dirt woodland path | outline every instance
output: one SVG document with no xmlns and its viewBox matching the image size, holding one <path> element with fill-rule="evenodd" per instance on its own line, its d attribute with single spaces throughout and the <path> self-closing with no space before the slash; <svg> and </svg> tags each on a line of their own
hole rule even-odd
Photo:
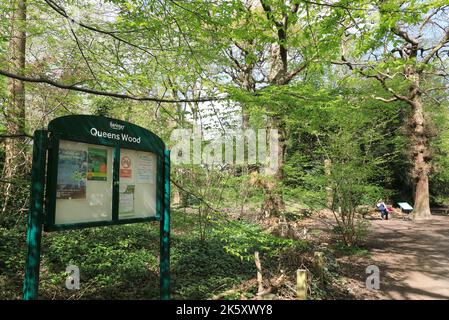
<svg viewBox="0 0 449 320">
<path fill-rule="evenodd" d="M 352 276 L 354 292 L 361 299 L 449 299 L 449 216 L 433 215 L 430 219 L 422 221 L 412 221 L 393 217 L 387 221 L 378 219 L 372 220 L 367 246 L 370 251 L 370 255 L 368 259 L 359 258 L 357 271 Z M 380 290 L 369 290 L 365 288 L 365 282 L 367 275 L 365 269 L 368 263 L 378 265 L 380 273 Z"/>
</svg>

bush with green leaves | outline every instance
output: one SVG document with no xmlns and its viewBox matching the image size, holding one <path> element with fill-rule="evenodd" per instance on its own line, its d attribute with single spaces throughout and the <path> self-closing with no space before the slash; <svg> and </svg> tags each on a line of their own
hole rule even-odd
<svg viewBox="0 0 449 320">
<path fill-rule="evenodd" d="M 343 240 L 348 246 L 355 245 L 363 241 L 363 224 L 357 221 L 358 208 L 362 205 L 374 206 L 378 200 L 385 196 L 385 191 L 380 181 L 376 180 L 380 172 L 389 173 L 384 167 L 387 155 L 378 153 L 378 145 L 384 137 L 382 126 L 368 126 L 369 119 L 355 110 L 346 114 L 340 115 L 335 123 L 335 131 L 328 135 L 328 143 L 324 148 L 330 164 L 324 175 L 326 184 L 332 197 L 331 208 L 334 213 Z"/>
</svg>

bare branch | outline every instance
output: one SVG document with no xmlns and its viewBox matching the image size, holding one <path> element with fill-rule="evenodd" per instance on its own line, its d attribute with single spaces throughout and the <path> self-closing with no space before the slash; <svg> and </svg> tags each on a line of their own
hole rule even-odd
<svg viewBox="0 0 449 320">
<path fill-rule="evenodd" d="M 0 75 L 19 80 L 27 82 L 36 83 L 41 83 L 46 84 L 62 89 L 69 90 L 102 96 L 105 96 L 122 99 L 127 99 L 137 101 L 148 101 L 166 103 L 174 103 L 201 102 L 214 101 L 225 100 L 225 98 L 211 97 L 202 98 L 196 99 L 163 99 L 155 97 L 145 96 L 141 97 L 124 94 L 117 93 L 104 91 L 100 91 L 92 89 L 80 87 L 78 85 L 74 84 L 69 85 L 60 83 L 49 79 L 41 78 L 33 78 L 16 74 L 11 73 L 0 69 Z"/>
<path fill-rule="evenodd" d="M 236 59 L 232 53 L 232 49 L 228 49 L 230 50 L 224 50 L 225 54 L 231 59 L 239 70 L 243 70 L 242 66 L 241 65 L 237 59 Z"/>
<path fill-rule="evenodd" d="M 326 7 L 342 9 L 349 10 L 358 11 L 362 11 L 366 10 L 365 8 L 361 8 L 357 7 L 343 5 L 338 3 L 332 3 L 322 2 L 307 0 L 302 0 L 303 3 L 309 4 Z"/>
<path fill-rule="evenodd" d="M 400 100 L 399 99 L 395 97 L 389 99 L 381 98 L 383 97 L 378 97 L 373 95 L 372 98 L 386 103 L 390 103 L 396 101 Z"/>
<path fill-rule="evenodd" d="M 343 61 L 335 60 L 330 61 L 331 64 L 340 65 L 344 65 L 348 66 L 351 70 L 354 70 L 354 67 L 357 66 L 366 66 L 366 63 L 363 63 L 349 62 L 343 57 L 342 56 Z"/>
<path fill-rule="evenodd" d="M 390 87 L 386 84 L 386 77 L 383 76 L 376 71 L 375 70 L 375 74 L 370 74 L 366 72 L 366 70 L 360 67 L 356 67 L 357 65 L 356 63 L 352 63 L 347 60 L 343 55 L 342 58 L 341 56 L 342 61 L 338 61 L 334 64 L 346 65 L 352 70 L 367 78 L 373 78 L 380 82 L 380 83 L 385 90 L 392 94 L 395 99 L 403 101 L 412 104 L 412 102 L 407 96 L 401 95 L 396 92 Z"/>
<path fill-rule="evenodd" d="M 432 58 L 432 57 L 437 54 L 440 49 L 446 45 L 449 41 L 449 28 L 446 29 L 445 34 L 441 40 L 437 45 L 432 48 L 428 55 L 424 58 L 422 62 L 427 65 Z"/>
<path fill-rule="evenodd" d="M 443 6 L 443 7 L 438 8 L 429 14 L 423 21 L 419 29 L 419 31 L 421 34 L 424 28 L 436 14 L 442 10 L 444 10 L 445 7 L 447 7 L 448 6 Z"/>
<path fill-rule="evenodd" d="M 312 62 L 315 62 L 315 57 L 313 57 L 311 61 L 307 61 L 305 62 L 300 66 L 291 72 L 287 75 L 286 75 L 284 79 L 283 78 L 285 84 L 287 84 L 295 77 L 305 69 L 306 69 L 308 65 Z"/>
<path fill-rule="evenodd" d="M 74 37 L 75 41 L 83 59 L 85 62 L 91 74 L 97 83 L 101 87 L 102 87 L 91 67 L 89 62 L 83 51 L 81 44 L 76 34 L 71 26 L 70 27 L 71 32 Z"/>
<path fill-rule="evenodd" d="M 434 91 L 442 90 L 446 90 L 449 89 L 449 85 L 445 85 L 447 86 L 432 87 L 428 89 L 424 90 L 423 89 L 423 93 L 428 93 Z"/>
<path fill-rule="evenodd" d="M 139 46 L 128 41 L 116 35 L 115 32 L 112 32 L 104 30 L 76 21 L 70 17 L 62 7 L 55 3 L 51 0 L 44 0 L 52 9 L 63 17 L 67 19 L 69 19 L 74 23 L 88 30 L 102 34 L 108 35 L 114 39 L 124 43 L 130 46 L 140 50 L 148 54 L 154 58 L 155 58 L 155 55 L 146 48 Z"/>
<path fill-rule="evenodd" d="M 176 180 L 172 179 L 170 179 L 171 184 L 172 183 L 182 191 L 190 195 L 191 195 L 201 202 L 203 202 L 211 211 L 216 212 L 222 212 L 217 209 L 213 207 L 205 200 L 203 198 L 192 192 L 187 190 L 180 185 Z"/>
<path fill-rule="evenodd" d="M 409 43 L 417 47 L 418 43 L 417 39 L 410 37 L 410 35 L 406 32 L 402 30 L 401 30 L 397 27 L 393 27 L 392 30 L 393 33 L 402 38 Z"/>
</svg>

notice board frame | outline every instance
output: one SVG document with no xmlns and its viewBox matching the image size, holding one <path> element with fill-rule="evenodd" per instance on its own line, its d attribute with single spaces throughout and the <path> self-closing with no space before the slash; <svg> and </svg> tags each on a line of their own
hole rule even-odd
<svg viewBox="0 0 449 320">
<path fill-rule="evenodd" d="M 28 218 L 27 239 L 28 253 L 26 261 L 25 276 L 23 287 L 23 300 L 37 299 L 39 279 L 42 225 L 45 231 L 60 231 L 64 230 L 152 221 L 160 221 L 160 287 L 161 299 L 165 300 L 169 299 L 170 273 L 169 253 L 170 249 L 170 150 L 166 149 L 162 139 L 150 131 L 129 122 L 101 116 L 79 115 L 72 115 L 54 119 L 49 123 L 48 130 L 38 130 L 34 131 L 33 148 L 32 175 L 30 190 L 30 206 Z M 104 146 L 113 147 L 113 189 L 112 220 L 69 224 L 55 224 L 57 171 L 59 147 L 60 140 L 64 140 Z M 119 192 L 118 186 L 120 165 L 119 161 L 121 148 L 155 153 L 157 160 L 156 195 L 156 215 L 151 217 L 118 219 Z M 131 138 L 123 141 L 121 133 Z M 121 131 L 116 134 L 107 134 L 115 130 Z"/>
<path fill-rule="evenodd" d="M 134 124 L 119 120 L 105 117 L 80 115 L 57 118 L 50 122 L 48 127 L 49 139 L 47 170 L 47 183 L 45 199 L 45 212 L 44 231 L 53 231 L 122 224 L 136 223 L 150 221 L 161 221 L 164 197 L 164 160 L 165 144 L 159 137 L 148 130 Z M 111 147 L 113 152 L 112 220 L 66 224 L 55 224 L 56 204 L 56 188 L 58 168 L 59 145 L 61 140 Z M 119 162 L 121 149 L 127 149 L 155 153 L 157 160 L 156 193 L 156 215 L 151 217 L 119 219 Z M 93 136 L 90 132 L 93 128 L 97 131 L 118 134 L 125 134 L 132 137 L 140 137 L 140 144 L 132 143 L 126 141 Z M 105 131 L 111 127 L 111 123 L 122 130 Z M 76 133 L 72 128 L 77 128 Z"/>
</svg>

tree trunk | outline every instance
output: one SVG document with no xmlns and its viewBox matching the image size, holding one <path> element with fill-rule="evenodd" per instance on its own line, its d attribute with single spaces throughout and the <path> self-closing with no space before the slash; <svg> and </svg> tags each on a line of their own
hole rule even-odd
<svg viewBox="0 0 449 320">
<path fill-rule="evenodd" d="M 12 73 L 23 74 L 25 66 L 25 58 L 26 36 L 25 26 L 26 20 L 26 0 L 14 0 L 11 5 L 13 10 L 10 23 L 10 33 L 11 37 L 9 45 L 9 52 L 8 56 L 9 64 L 8 68 Z M 4 116 L 8 135 L 23 135 L 25 132 L 25 95 L 24 82 L 10 78 L 7 85 L 8 95 Z M 26 157 L 23 138 L 16 138 L 5 140 L 5 160 L 2 175 L 4 180 L 11 181 L 24 175 L 24 168 L 29 167 L 25 165 Z M 11 196 L 14 192 L 14 185 L 11 183 L 5 183 L 2 188 L 3 202 L 0 217 L 0 222 L 4 218 Z"/>
<path fill-rule="evenodd" d="M 245 66 L 242 69 L 240 73 L 240 77 L 242 78 L 242 87 L 245 91 L 250 92 L 255 92 L 255 82 L 252 74 L 254 70 L 255 64 L 254 62 L 250 62 Z M 250 118 L 249 113 L 246 106 L 242 106 L 242 129 L 245 130 L 249 128 L 249 124 Z M 245 60 L 248 56 L 249 51 L 243 51 L 243 53 L 245 57 Z M 251 44 L 249 44 L 248 47 L 251 48 Z"/>
<path fill-rule="evenodd" d="M 327 197 L 327 201 L 326 201 L 328 209 L 332 209 L 333 197 L 333 193 L 332 188 L 330 183 L 328 183 L 326 187 L 325 186 Z M 324 169 L 326 177 L 329 177 L 331 174 L 331 169 L 332 163 L 330 159 L 325 159 L 324 162 Z"/>
<path fill-rule="evenodd" d="M 285 209 L 285 204 L 281 187 L 281 183 L 284 173 L 283 168 L 286 149 L 286 145 L 285 141 L 286 139 L 285 126 L 280 116 L 274 116 L 269 118 L 269 129 L 278 129 L 278 138 L 274 141 L 270 141 L 270 143 L 277 143 L 277 167 L 272 169 L 271 165 L 265 168 L 264 173 L 268 176 L 274 177 L 277 182 L 274 186 L 268 180 L 264 187 L 264 195 L 263 211 L 267 212 L 266 217 L 279 214 L 283 210 Z M 276 152 L 272 147 L 270 145 L 270 152 Z M 270 210 L 266 210 L 266 208 L 270 208 Z"/>
<path fill-rule="evenodd" d="M 425 219 L 431 216 L 429 200 L 429 190 L 428 175 L 422 174 L 417 178 L 415 194 L 414 213 L 413 215 L 414 219 Z"/>
<path fill-rule="evenodd" d="M 412 110 L 412 130 L 411 134 L 412 144 L 412 162 L 413 160 L 412 176 L 415 185 L 414 218 L 417 219 L 424 219 L 430 217 L 429 182 L 428 178 L 430 169 L 429 158 L 430 154 L 428 144 L 428 138 L 425 131 L 425 119 L 421 97 L 418 93 L 413 99 Z"/>
<path fill-rule="evenodd" d="M 284 79 L 287 72 L 287 50 L 284 44 L 281 45 L 277 43 L 273 43 L 271 47 L 271 57 L 270 70 L 268 78 L 271 83 L 276 84 L 283 85 Z M 279 38 L 279 41 L 286 41 L 286 37 L 285 33 L 282 33 L 283 38 Z"/>
<path fill-rule="evenodd" d="M 286 25 L 284 22 L 284 27 L 277 30 L 279 43 L 272 44 L 270 62 L 270 69 L 268 79 L 272 85 L 286 85 L 285 79 L 285 75 L 287 71 L 288 64 L 287 63 L 287 48 L 285 47 L 286 35 Z M 283 167 L 285 159 L 286 149 L 286 138 L 285 123 L 282 118 L 282 115 L 278 114 L 269 118 L 269 128 L 278 130 L 277 168 L 275 170 L 268 168 L 265 172 L 267 175 L 274 176 L 279 183 L 283 180 Z M 278 213 L 286 208 L 282 192 L 275 194 L 275 199 L 274 203 L 277 205 L 273 208 L 273 211 Z"/>
<path fill-rule="evenodd" d="M 243 75 L 243 84 L 242 86 L 245 91 L 250 92 L 254 92 L 254 83 L 252 82 L 252 78 L 250 73 L 253 70 L 249 68 L 248 67 L 246 71 Z M 245 130 L 249 128 L 249 122 L 250 120 L 249 113 L 246 106 L 242 105 L 241 109 L 242 115 L 242 130 Z"/>
<path fill-rule="evenodd" d="M 269 78 L 270 83 L 274 85 L 287 85 L 283 81 L 285 75 L 287 70 L 287 63 L 286 56 L 287 52 L 285 47 L 276 43 L 272 45 L 271 52 L 271 58 Z M 271 129 L 278 129 L 278 161 L 277 170 L 276 170 L 267 174 L 275 176 L 278 181 L 281 181 L 283 177 L 283 169 L 284 159 L 286 148 L 286 139 L 285 124 L 282 119 L 282 115 L 273 115 L 269 120 Z M 283 37 L 278 39 L 284 41 L 285 41 L 285 33 L 283 33 Z"/>
<path fill-rule="evenodd" d="M 277 168 L 274 170 L 270 168 L 267 168 L 266 173 L 267 175 L 274 176 L 280 182 L 283 178 L 283 167 L 285 158 L 286 150 L 286 139 L 285 124 L 280 116 L 274 116 L 269 119 L 270 124 L 269 125 L 270 129 L 278 129 L 278 138 L 277 142 L 278 146 L 277 151 Z"/>
</svg>

